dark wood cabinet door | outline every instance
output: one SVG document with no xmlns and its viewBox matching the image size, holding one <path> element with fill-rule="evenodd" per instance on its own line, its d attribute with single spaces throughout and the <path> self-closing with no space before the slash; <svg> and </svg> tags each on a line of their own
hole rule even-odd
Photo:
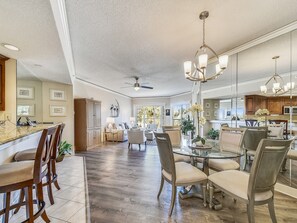
<svg viewBox="0 0 297 223">
<path fill-rule="evenodd" d="M 0 95 L 1 93 L 0 98 L 0 111 L 4 111 L 5 109 L 5 60 L 2 60 L 0 57 Z"/>
</svg>

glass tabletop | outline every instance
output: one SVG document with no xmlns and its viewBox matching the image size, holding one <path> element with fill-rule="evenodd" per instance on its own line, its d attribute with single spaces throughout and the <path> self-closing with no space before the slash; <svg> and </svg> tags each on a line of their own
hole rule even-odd
<svg viewBox="0 0 297 223">
<path fill-rule="evenodd" d="M 227 159 L 236 158 L 241 156 L 244 154 L 239 154 L 231 152 L 224 151 L 220 151 L 219 149 L 215 147 L 211 147 L 210 145 L 202 146 L 195 146 L 189 145 L 191 146 L 184 146 L 180 148 L 173 149 L 173 153 L 177 154 L 182 155 L 193 157 L 203 158 L 214 159 Z"/>
</svg>

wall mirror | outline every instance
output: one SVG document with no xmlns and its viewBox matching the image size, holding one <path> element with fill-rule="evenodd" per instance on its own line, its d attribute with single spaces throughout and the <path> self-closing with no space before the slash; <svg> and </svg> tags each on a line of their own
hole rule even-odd
<svg viewBox="0 0 297 223">
<path fill-rule="evenodd" d="M 42 82 L 27 69 L 22 63 L 18 61 L 17 64 L 17 107 L 17 120 L 23 124 L 27 124 L 27 118 L 34 122 L 42 122 L 43 105 L 42 104 Z"/>
<path fill-rule="evenodd" d="M 202 89 L 207 89 L 202 95 L 205 112 L 204 115 L 210 117 L 203 134 L 207 133 L 207 129 L 212 127 L 219 128 L 220 126 L 219 121 L 225 121 L 233 117 L 236 113 L 240 120 L 235 121 L 229 121 L 229 124 L 234 127 L 243 124 L 245 119 L 253 117 L 256 109 L 261 108 L 268 108 L 272 114 L 267 119 L 284 119 L 288 120 L 288 127 L 289 137 L 297 136 L 297 114 L 292 114 L 292 109 L 289 114 L 284 114 L 283 109 L 284 106 L 297 106 L 297 30 L 284 34 L 238 53 L 229 57 L 229 64 L 223 75 L 216 80 L 208 82 Z M 277 73 L 282 76 L 285 85 L 290 82 L 295 82 L 295 88 L 285 94 L 280 96 L 280 102 L 278 96 L 266 95 L 260 93 L 260 86 L 265 84 L 266 81 L 273 75 L 275 70 L 273 56 L 280 56 L 277 62 Z M 297 160 L 287 160 L 286 165 L 286 170 L 279 174 L 278 182 L 297 189 Z M 251 113 L 251 115 L 246 115 L 245 95 L 259 95 L 270 99 L 263 104 L 258 104 Z M 218 108 L 215 109 L 214 104 L 219 104 Z M 216 110 L 213 115 L 211 109 Z M 297 150 L 297 145 L 293 147 Z M 216 89 L 216 91 L 211 90 Z"/>
</svg>

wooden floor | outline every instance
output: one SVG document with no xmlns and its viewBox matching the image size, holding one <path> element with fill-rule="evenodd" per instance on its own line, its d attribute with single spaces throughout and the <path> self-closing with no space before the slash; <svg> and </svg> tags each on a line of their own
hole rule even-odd
<svg viewBox="0 0 297 223">
<path fill-rule="evenodd" d="M 176 204 L 171 218 L 168 217 L 171 193 L 171 187 L 166 182 L 159 200 L 156 198 L 159 187 L 160 179 L 160 167 L 159 158 L 156 146 L 149 145 L 146 151 L 138 151 L 138 146 L 134 145 L 134 149 L 130 152 L 127 148 L 127 143 L 110 143 L 98 148 L 87 151 L 89 152 L 78 154 L 86 157 L 86 162 L 88 186 L 91 216 L 91 223 L 102 222 L 125 222 L 129 223 L 152 222 L 193 222 L 197 223 L 202 222 L 247 222 L 246 207 L 243 203 L 238 202 L 234 204 L 231 198 L 226 196 L 224 199 L 218 193 L 216 197 L 223 202 L 223 209 L 219 211 L 212 210 L 204 207 L 201 200 L 197 198 L 193 198 L 182 200 L 177 196 Z M 284 222 L 297 222 L 297 200 L 282 194 L 276 192 L 275 203 L 276 215 L 279 223 Z M 256 222 L 271 222 L 270 220 L 267 205 L 255 207 Z"/>
</svg>

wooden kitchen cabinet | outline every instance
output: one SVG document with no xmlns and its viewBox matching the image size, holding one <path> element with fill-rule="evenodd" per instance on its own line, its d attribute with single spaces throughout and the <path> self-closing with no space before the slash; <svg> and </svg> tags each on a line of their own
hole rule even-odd
<svg viewBox="0 0 297 223">
<path fill-rule="evenodd" d="M 75 119 L 75 150 L 86 150 L 94 147 L 100 144 L 101 140 L 101 102 L 93 100 L 83 98 L 81 99 L 74 99 Z"/>
<path fill-rule="evenodd" d="M 269 110 L 270 114 L 277 114 L 279 115 L 283 113 L 282 108 L 283 110 L 284 102 L 284 98 L 282 97 L 269 97 L 267 103 L 268 101 L 268 105 L 267 109 Z"/>
<path fill-rule="evenodd" d="M 246 111 L 246 115 L 254 115 L 255 113 L 258 109 L 262 109 L 267 108 L 267 98 L 263 96 L 255 95 L 247 95 L 249 96 L 245 96 L 245 102 L 246 108 L 245 106 Z"/>
</svg>

